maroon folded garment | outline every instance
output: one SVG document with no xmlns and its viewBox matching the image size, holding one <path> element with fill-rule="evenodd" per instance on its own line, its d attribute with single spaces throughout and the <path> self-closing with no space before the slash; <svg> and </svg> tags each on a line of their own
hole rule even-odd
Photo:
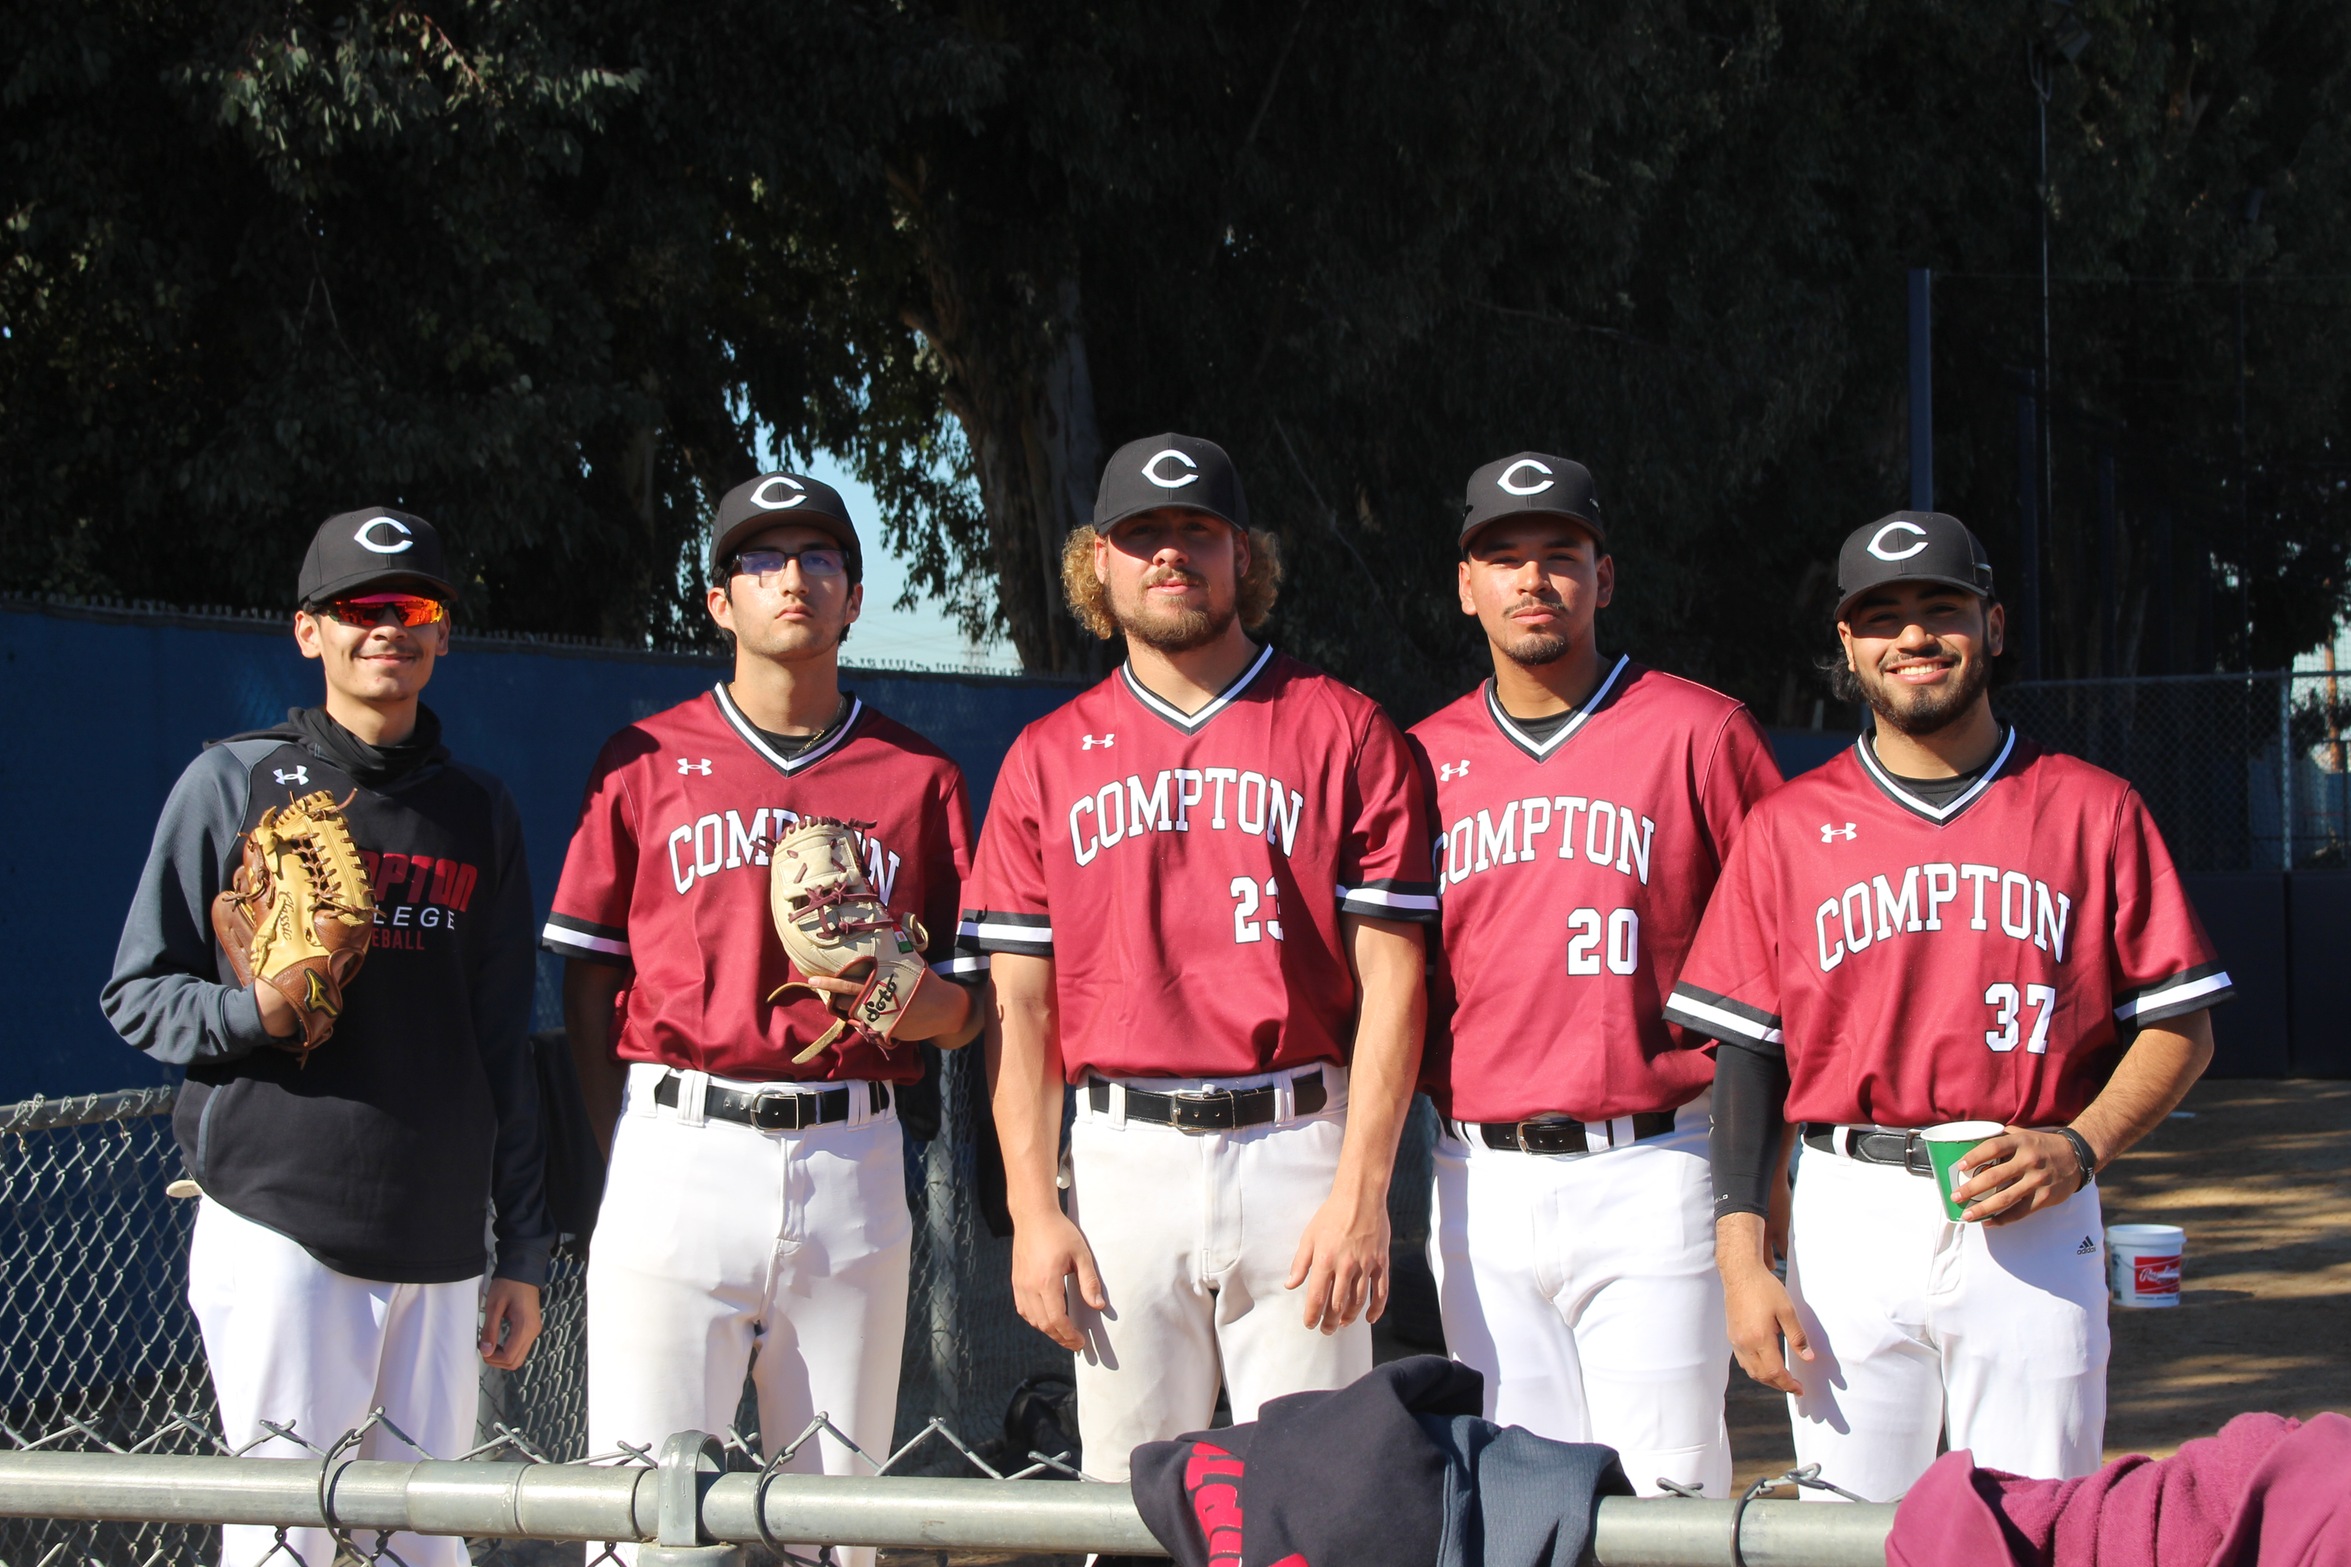
<svg viewBox="0 0 2351 1567">
<path fill-rule="evenodd" d="M 2032 1480 L 1974 1467 L 1967 1451 L 1949 1452 L 1932 1466 L 1901 1502 L 1887 1547 L 1888 1567 L 1987 1567 L 2005 1561 L 2020 1567 L 2351 1567 L 2351 1419 L 2333 1412 L 2302 1422 L 2272 1414 L 2248 1413 L 2232 1419 L 2216 1436 L 2188 1442 L 2171 1458 L 2125 1457 L 2084 1478 L 2064 1481 Z"/>
</svg>

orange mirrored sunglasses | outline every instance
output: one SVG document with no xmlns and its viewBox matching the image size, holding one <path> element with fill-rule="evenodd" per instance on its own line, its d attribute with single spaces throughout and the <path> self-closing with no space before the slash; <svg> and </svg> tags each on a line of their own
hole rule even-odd
<svg viewBox="0 0 2351 1567">
<path fill-rule="evenodd" d="M 337 598 L 318 606 L 318 611 L 347 624 L 371 628 L 382 623 L 387 612 L 395 614 L 403 627 L 414 629 L 442 622 L 448 618 L 448 607 L 437 599 L 419 595 L 385 593 Z"/>
</svg>

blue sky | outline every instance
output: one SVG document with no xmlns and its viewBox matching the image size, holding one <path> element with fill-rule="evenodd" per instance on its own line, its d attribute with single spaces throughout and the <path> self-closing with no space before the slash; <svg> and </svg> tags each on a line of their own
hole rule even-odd
<svg viewBox="0 0 2351 1567">
<path fill-rule="evenodd" d="M 815 453 L 805 471 L 840 491 L 865 543 L 865 606 L 843 659 L 851 667 L 883 661 L 902 662 L 937 668 L 977 668 L 1017 672 L 1018 660 L 1008 642 L 999 641 L 977 650 L 964 640 L 942 607 L 926 599 L 910 612 L 892 608 L 906 584 L 906 564 L 882 546 L 879 509 L 872 491 L 829 453 Z"/>
</svg>

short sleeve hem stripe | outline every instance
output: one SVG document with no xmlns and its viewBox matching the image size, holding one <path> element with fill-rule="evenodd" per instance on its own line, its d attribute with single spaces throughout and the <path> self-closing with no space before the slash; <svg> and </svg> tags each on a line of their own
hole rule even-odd
<svg viewBox="0 0 2351 1567">
<path fill-rule="evenodd" d="M 931 970 L 941 978 L 959 984 L 975 984 L 988 976 L 988 960 L 985 954 L 959 952 L 953 956 L 931 964 Z"/>
<path fill-rule="evenodd" d="M 1775 1046 L 1785 1044 L 1780 1018 L 1728 997 L 1684 984 L 1677 985 L 1663 1011 L 1666 1019 L 1711 1037 Z"/>
<path fill-rule="evenodd" d="M 554 912 L 542 930 L 542 941 L 548 947 L 561 953 L 610 958 L 628 958 L 631 951 L 624 929 L 595 923 Z"/>
<path fill-rule="evenodd" d="M 963 913 L 958 932 L 958 949 L 964 953 L 1003 952 L 1051 956 L 1054 936 L 1049 916 L 986 910 L 968 910 Z"/>
<path fill-rule="evenodd" d="M 1336 890 L 1341 913 L 1433 923 L 1439 918 L 1441 903 L 1433 884 L 1374 879 L 1353 887 L 1339 886 Z"/>
<path fill-rule="evenodd" d="M 2146 987 L 2121 999 L 2114 1010 L 2118 1021 L 2145 1024 L 2202 1010 L 2234 997 L 2232 978 L 2219 963 L 2199 966 Z"/>
</svg>

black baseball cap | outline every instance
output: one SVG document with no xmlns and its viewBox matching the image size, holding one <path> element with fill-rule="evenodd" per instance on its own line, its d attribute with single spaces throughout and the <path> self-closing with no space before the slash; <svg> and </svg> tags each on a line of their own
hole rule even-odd
<svg viewBox="0 0 2351 1567">
<path fill-rule="evenodd" d="M 758 476 L 728 491 L 719 504 L 710 562 L 713 581 L 724 578 L 727 563 L 746 540 L 769 528 L 784 525 L 803 525 L 827 533 L 841 545 L 849 557 L 852 571 L 861 573 L 862 545 L 845 503 L 834 487 L 804 475 L 776 471 Z"/>
<path fill-rule="evenodd" d="M 1523 515 L 1554 515 L 1569 518 L 1588 528 L 1603 551 L 1607 543 L 1592 475 L 1582 464 L 1546 453 L 1523 451 L 1481 466 L 1471 475 L 1465 496 L 1459 544 L 1465 550 L 1473 534 L 1491 523 Z"/>
<path fill-rule="evenodd" d="M 1993 571 L 1983 545 L 1964 524 L 1949 514 L 1903 510 L 1894 512 L 1853 532 L 1845 541 L 1839 554 L 1837 619 L 1842 620 L 1853 601 L 1868 590 L 1898 581 L 1929 581 L 1963 588 L 1990 600 L 1995 594 Z"/>
<path fill-rule="evenodd" d="M 455 598 L 438 534 L 431 524 L 415 514 L 382 506 L 344 512 L 328 518 L 316 531 L 301 566 L 298 585 L 299 603 L 307 607 L 365 588 L 418 587 L 443 600 Z"/>
<path fill-rule="evenodd" d="M 1177 507 L 1206 513 L 1244 531 L 1248 528 L 1248 508 L 1238 474 L 1228 454 L 1217 443 L 1194 437 L 1168 433 L 1126 443 L 1114 452 L 1104 467 L 1093 512 L 1092 525 L 1103 534 L 1124 519 L 1158 508 Z"/>
</svg>

